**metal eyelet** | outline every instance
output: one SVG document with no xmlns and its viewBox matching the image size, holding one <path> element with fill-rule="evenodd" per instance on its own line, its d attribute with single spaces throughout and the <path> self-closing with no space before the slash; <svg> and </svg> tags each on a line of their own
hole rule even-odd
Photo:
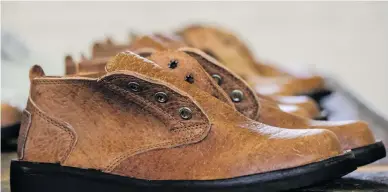
<svg viewBox="0 0 388 192">
<path fill-rule="evenodd" d="M 129 89 L 134 92 L 136 92 L 140 91 L 140 85 L 138 83 L 134 82 L 129 82 L 128 85 Z"/>
<path fill-rule="evenodd" d="M 166 103 L 168 100 L 168 95 L 166 93 L 162 92 L 158 92 L 156 93 L 155 93 L 154 97 L 156 101 L 158 101 L 160 103 Z"/>
<path fill-rule="evenodd" d="M 194 76 L 191 74 L 189 74 L 185 76 L 185 81 L 189 82 L 191 84 L 195 83 L 194 82 Z"/>
<path fill-rule="evenodd" d="M 240 102 L 242 101 L 244 96 L 243 97 L 243 92 L 239 90 L 233 90 L 230 95 L 231 98 L 233 102 Z"/>
<path fill-rule="evenodd" d="M 181 107 L 179 110 L 179 114 L 182 119 L 187 120 L 191 119 L 192 117 L 192 112 L 190 108 L 186 107 Z"/>
<path fill-rule="evenodd" d="M 222 81 L 222 77 L 221 76 L 217 74 L 212 74 L 214 75 L 211 75 L 214 80 L 215 80 L 218 85 L 221 85 Z"/>
<path fill-rule="evenodd" d="M 176 60 L 171 60 L 168 65 L 169 68 L 173 69 L 177 67 L 179 62 Z"/>
</svg>

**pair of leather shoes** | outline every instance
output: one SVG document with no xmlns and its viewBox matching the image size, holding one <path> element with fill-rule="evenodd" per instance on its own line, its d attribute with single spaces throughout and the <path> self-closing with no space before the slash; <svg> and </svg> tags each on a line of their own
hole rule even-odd
<svg viewBox="0 0 388 192">
<path fill-rule="evenodd" d="M 363 163 L 372 161 L 385 155 L 385 150 L 381 143 L 376 143 L 367 125 L 362 122 L 323 122 L 283 112 L 274 100 L 261 98 L 242 78 L 199 49 L 179 47 L 159 50 L 151 46 L 134 49 L 130 52 L 122 52 L 111 58 L 97 58 L 86 60 L 74 66 L 71 58 L 67 56 L 67 67 L 77 73 L 61 77 L 45 75 L 42 68 L 35 66 L 30 71 L 31 88 L 27 106 L 23 113 L 21 130 L 18 142 L 18 160 L 11 163 L 11 187 L 13 191 L 37 190 L 42 191 L 126 191 L 131 190 L 202 191 L 275 191 L 300 188 L 340 177 L 354 170 Z M 365 153 L 359 156 L 358 149 Z"/>
<path fill-rule="evenodd" d="M 220 95 L 229 95 L 230 99 L 217 95 L 213 95 L 225 102 L 234 102 L 234 106 L 239 112 L 252 119 L 273 126 L 285 128 L 322 128 L 327 129 L 335 133 L 339 139 L 343 150 L 353 149 L 358 155 L 358 166 L 365 165 L 385 156 L 385 149 L 381 142 L 376 142 L 368 126 L 365 122 L 357 121 L 344 121 L 340 122 L 320 121 L 311 120 L 297 114 L 290 114 L 284 107 L 277 105 L 273 97 L 266 96 L 255 93 L 238 75 L 223 67 L 224 65 L 197 49 L 187 48 L 182 48 L 185 44 L 175 38 L 170 37 L 165 35 L 157 34 L 158 35 L 144 36 L 139 37 L 129 45 L 125 46 L 130 50 L 134 51 L 145 57 L 150 57 L 153 53 L 158 52 L 166 57 L 165 60 L 154 60 L 155 63 L 161 64 L 166 68 L 171 68 L 172 64 L 175 69 L 179 62 L 185 68 L 173 70 L 178 75 L 193 78 L 199 74 L 194 74 L 194 71 L 198 73 L 206 71 L 218 84 L 222 88 L 225 93 Z M 86 60 L 78 64 L 78 68 L 93 72 L 93 68 L 87 66 L 99 66 L 101 70 L 110 57 L 102 57 L 94 53 L 95 59 L 90 60 Z M 187 63 L 174 59 L 174 55 L 179 54 L 179 52 L 185 53 L 197 59 L 201 65 L 200 67 L 194 62 Z M 111 52 L 105 45 L 100 45 L 101 47 L 105 46 L 105 52 Z M 192 67 L 203 68 L 202 70 L 193 70 Z M 107 43 L 107 46 L 114 47 L 113 43 Z M 197 83 L 203 82 L 205 78 L 202 77 Z M 74 63 L 68 63 L 69 66 L 74 66 Z M 203 90 L 211 93 L 207 88 Z M 187 57 L 180 60 L 187 60 Z M 113 49 L 112 52 L 118 49 Z M 173 49 L 177 50 L 174 53 Z"/>
<path fill-rule="evenodd" d="M 232 101 L 234 101 L 233 94 L 239 94 L 242 98 L 234 104 L 238 111 L 250 118 L 269 125 L 286 128 L 324 128 L 333 131 L 337 135 L 340 140 L 343 150 L 354 149 L 359 157 L 358 166 L 370 163 L 384 156 L 385 153 L 381 152 L 380 155 L 370 155 L 377 150 L 364 150 L 371 148 L 380 148 L 380 152 L 385 150 L 381 142 L 376 142 L 368 126 L 365 122 L 357 121 L 330 122 L 324 121 L 316 121 L 294 114 L 287 113 L 285 109 L 275 103 L 273 98 L 255 93 L 239 76 L 227 69 L 222 67 L 223 65 L 207 55 L 196 49 L 178 48 L 184 46 L 180 41 L 165 35 L 156 35 L 139 37 L 126 48 L 136 52 L 140 55 L 147 57 L 157 50 L 183 49 L 178 51 L 189 50 L 194 57 L 199 57 L 203 68 L 208 69 L 210 65 L 219 70 L 211 69 L 208 72 L 230 96 Z M 92 71 L 93 69 L 87 66 L 91 65 L 96 66 L 104 66 L 108 58 L 101 57 L 97 54 L 92 54 L 97 58 L 92 60 L 81 62 L 78 66 L 83 68 L 87 71 Z M 185 75 L 190 74 L 195 77 L 189 70 L 180 74 Z M 187 68 L 194 64 L 182 64 Z M 258 115 L 258 109 L 262 110 L 262 115 Z M 228 83 L 223 82 L 230 77 Z M 174 54 L 171 51 L 165 54 Z M 167 67 L 166 60 L 163 66 Z M 176 60 L 172 59 L 173 62 L 179 62 Z M 112 47 L 112 43 L 107 44 Z M 109 53 L 109 49 L 104 49 Z M 259 106 L 256 110 L 254 106 Z M 205 63 L 205 57 L 208 58 Z M 177 73 L 179 70 L 175 70 Z M 160 63 L 161 61 L 155 62 Z"/>
</svg>

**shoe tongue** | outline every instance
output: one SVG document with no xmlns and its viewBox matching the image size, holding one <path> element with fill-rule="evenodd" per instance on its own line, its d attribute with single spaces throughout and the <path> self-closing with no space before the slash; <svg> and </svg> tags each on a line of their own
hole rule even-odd
<svg viewBox="0 0 388 192">
<path fill-rule="evenodd" d="M 129 70 L 131 71 L 140 72 L 145 70 L 149 70 L 157 68 L 161 68 L 153 62 L 134 53 L 132 52 L 128 51 L 126 52 L 122 52 L 118 54 L 106 64 L 105 68 L 106 72 L 111 72 L 123 70 Z"/>
</svg>

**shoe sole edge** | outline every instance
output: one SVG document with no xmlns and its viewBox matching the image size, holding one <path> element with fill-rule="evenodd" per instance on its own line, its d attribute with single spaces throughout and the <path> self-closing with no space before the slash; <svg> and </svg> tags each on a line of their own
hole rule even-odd
<svg viewBox="0 0 388 192">
<path fill-rule="evenodd" d="M 384 145 L 382 141 L 378 141 L 378 142 L 364 146 L 352 149 L 351 151 L 354 153 L 355 157 L 354 162 L 355 160 L 355 163 L 358 167 L 366 165 L 374 162 L 385 157 L 386 157 L 386 150 Z"/>
<path fill-rule="evenodd" d="M 36 191 L 43 192 L 50 191 L 65 192 L 70 191 L 79 192 L 87 190 L 96 192 L 105 191 L 115 191 L 119 192 L 132 190 L 159 191 L 196 191 L 201 190 L 202 192 L 213 191 L 277 191 L 293 189 L 304 187 L 341 177 L 355 170 L 353 153 L 347 153 L 329 159 L 297 167 L 233 178 L 216 180 L 147 180 L 132 178 L 106 173 L 96 170 L 60 166 L 59 164 L 37 163 L 15 160 L 11 162 L 11 191 L 16 192 Z"/>
</svg>

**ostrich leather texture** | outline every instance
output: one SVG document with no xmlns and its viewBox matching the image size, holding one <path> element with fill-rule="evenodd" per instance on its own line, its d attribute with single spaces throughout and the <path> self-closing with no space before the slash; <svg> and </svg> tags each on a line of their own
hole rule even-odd
<svg viewBox="0 0 388 192">
<path fill-rule="evenodd" d="M 45 76 L 40 66 L 34 66 L 30 73 L 31 81 L 30 95 L 21 128 L 24 135 L 19 142 L 24 145 L 19 149 L 20 159 L 24 161 L 56 163 L 67 166 L 89 169 L 96 169 L 109 173 L 150 180 L 206 180 L 230 178 L 299 166 L 329 158 L 342 153 L 338 139 L 332 132 L 320 129 L 286 129 L 270 126 L 253 120 L 236 111 L 233 107 L 190 83 L 177 80 L 178 76 L 158 66 L 153 62 L 130 52 L 117 54 L 106 66 L 107 73 L 99 78 L 78 76 L 55 77 Z M 190 109 L 192 117 L 185 120 L 179 111 L 183 107 Z M 161 103 L 154 94 L 159 92 L 164 92 L 168 97 L 167 101 Z M 130 86 L 137 82 L 138 87 Z"/>
</svg>

